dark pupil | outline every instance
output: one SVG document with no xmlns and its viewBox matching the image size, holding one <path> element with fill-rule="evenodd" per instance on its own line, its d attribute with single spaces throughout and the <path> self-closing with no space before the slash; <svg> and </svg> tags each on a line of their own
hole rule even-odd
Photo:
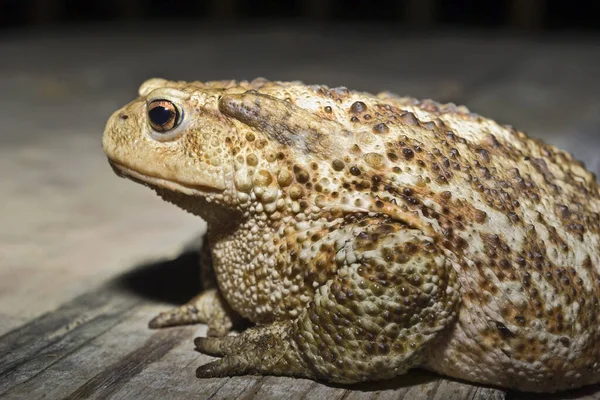
<svg viewBox="0 0 600 400">
<path fill-rule="evenodd" d="M 153 124 L 160 126 L 164 125 L 173 119 L 174 114 L 173 110 L 170 109 L 163 106 L 154 106 L 149 112 L 149 117 Z"/>
</svg>

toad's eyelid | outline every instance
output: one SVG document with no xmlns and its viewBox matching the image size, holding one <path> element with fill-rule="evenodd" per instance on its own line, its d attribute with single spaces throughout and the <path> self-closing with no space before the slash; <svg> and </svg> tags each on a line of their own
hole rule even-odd
<svg viewBox="0 0 600 400">
<path fill-rule="evenodd" d="M 191 94 L 186 92 L 181 91 L 173 88 L 160 88 L 152 91 L 147 97 L 147 103 L 150 103 L 156 100 L 188 100 L 191 98 Z"/>
</svg>

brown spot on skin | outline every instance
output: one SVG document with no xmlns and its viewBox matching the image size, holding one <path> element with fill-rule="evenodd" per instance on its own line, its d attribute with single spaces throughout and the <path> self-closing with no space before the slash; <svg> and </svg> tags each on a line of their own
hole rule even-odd
<svg viewBox="0 0 600 400">
<path fill-rule="evenodd" d="M 592 267 L 591 259 L 588 253 L 585 258 L 582 264 L 582 265 L 586 270 L 590 270 Z"/>
<path fill-rule="evenodd" d="M 345 166 L 344 162 L 338 159 L 336 159 L 332 161 L 332 166 L 335 171 L 340 171 L 344 169 L 345 167 Z"/>
<path fill-rule="evenodd" d="M 491 159 L 490 156 L 489 152 L 485 149 L 481 148 L 483 149 L 478 149 L 477 152 L 480 162 L 484 163 L 485 164 L 489 164 Z"/>
<path fill-rule="evenodd" d="M 424 128 L 428 130 L 434 130 L 436 127 L 436 125 L 434 121 L 431 121 L 427 122 L 422 125 L 423 127 Z"/>
<path fill-rule="evenodd" d="M 354 144 L 351 148 L 351 152 L 355 154 L 361 154 L 362 152 L 361 148 L 356 144 Z"/>
<path fill-rule="evenodd" d="M 561 218 L 566 219 L 570 218 L 570 214 L 571 216 L 569 209 L 566 205 L 558 205 L 557 207 L 559 215 Z"/>
<path fill-rule="evenodd" d="M 355 176 L 357 176 L 361 174 L 361 172 L 359 168 L 355 166 L 352 166 L 350 169 L 350 173 Z"/>
<path fill-rule="evenodd" d="M 258 159 L 256 155 L 254 154 L 249 154 L 246 158 L 246 163 L 250 166 L 254 166 L 258 165 Z"/>
<path fill-rule="evenodd" d="M 414 156 L 414 151 L 409 148 L 403 148 L 402 151 L 402 153 L 405 159 L 408 160 L 412 159 Z"/>
<path fill-rule="evenodd" d="M 476 210 L 475 213 L 475 221 L 481 224 L 485 222 L 487 218 L 487 213 L 481 210 Z"/>
<path fill-rule="evenodd" d="M 328 113 L 332 113 L 332 107 L 330 106 L 325 106 L 324 109 L 325 112 Z"/>
<path fill-rule="evenodd" d="M 400 117 L 405 124 L 412 126 L 418 125 L 419 122 L 416 116 L 411 112 L 407 112 L 400 116 Z"/>
<path fill-rule="evenodd" d="M 553 174 L 551 173 L 545 160 L 541 158 L 535 158 L 531 160 L 531 164 L 535 166 L 535 167 L 542 175 L 546 183 L 553 183 L 553 182 L 555 178 Z"/>
<path fill-rule="evenodd" d="M 308 172 L 300 167 L 296 165 L 293 168 L 293 169 L 296 179 L 299 183 L 306 183 L 310 180 L 310 176 Z"/>
<path fill-rule="evenodd" d="M 355 114 L 361 113 L 365 111 L 366 111 L 367 107 L 365 103 L 360 101 L 357 101 L 352 104 L 350 111 Z"/>
<path fill-rule="evenodd" d="M 441 198 L 445 200 L 449 200 L 452 196 L 452 193 L 449 191 L 445 191 L 440 194 Z"/>
<path fill-rule="evenodd" d="M 501 146 L 499 142 L 496 137 L 492 134 L 490 134 L 486 136 L 484 140 L 484 143 L 493 148 L 498 148 Z"/>
<path fill-rule="evenodd" d="M 507 213 L 507 216 L 509 220 L 512 224 L 516 224 L 519 223 L 520 219 L 518 215 L 515 212 L 511 211 Z"/>
<path fill-rule="evenodd" d="M 385 123 L 378 123 L 380 124 L 376 124 L 373 128 L 373 132 L 377 134 L 384 134 L 389 132 L 389 128 L 388 127 Z"/>
<path fill-rule="evenodd" d="M 502 322 L 496 321 L 495 320 L 496 327 L 498 330 L 502 338 L 506 340 L 506 339 L 510 339 L 515 337 L 515 334 L 506 327 Z"/>
</svg>

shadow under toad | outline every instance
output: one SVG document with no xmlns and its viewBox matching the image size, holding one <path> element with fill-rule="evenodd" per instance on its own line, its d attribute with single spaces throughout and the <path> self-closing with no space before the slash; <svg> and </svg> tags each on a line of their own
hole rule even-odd
<svg viewBox="0 0 600 400">
<path fill-rule="evenodd" d="M 513 391 L 508 391 L 505 400 L 538 400 L 536 399 L 552 400 L 597 399 L 600 389 L 600 385 L 590 385 L 575 389 L 553 393 L 525 393 Z"/>
<path fill-rule="evenodd" d="M 183 304 L 201 292 L 200 271 L 200 261 L 199 250 L 195 248 L 187 248 L 174 259 L 162 260 L 141 265 L 116 278 L 113 284 L 116 289 L 125 291 L 149 300 L 177 305 Z"/>
</svg>

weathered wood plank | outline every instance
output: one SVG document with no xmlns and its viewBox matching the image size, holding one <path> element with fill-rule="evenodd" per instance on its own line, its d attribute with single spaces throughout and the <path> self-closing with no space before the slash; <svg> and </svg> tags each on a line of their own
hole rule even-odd
<svg viewBox="0 0 600 400">
<path fill-rule="evenodd" d="M 474 385 L 458 383 L 458 382 L 447 380 L 440 380 L 439 385 L 434 396 L 428 398 L 435 400 L 455 399 L 458 400 L 464 399 L 479 400 L 500 400 L 505 399 L 505 393 L 495 388 L 481 387 Z"/>
<path fill-rule="evenodd" d="M 191 339 L 195 329 L 188 327 L 189 328 L 167 329 L 158 331 L 153 335 L 139 348 L 127 354 L 115 364 L 104 366 L 104 370 L 88 381 L 68 397 L 68 399 L 85 399 L 93 397 L 100 398 L 104 398 L 109 397 L 126 384 L 135 376 L 141 372 L 145 367 L 152 363 L 157 361 L 163 357 L 183 339 Z"/>
<path fill-rule="evenodd" d="M 103 334 L 128 314 L 141 300 L 131 296 L 116 296 L 108 291 L 84 295 L 70 302 L 62 308 L 0 338 L 0 395 L 11 387 L 33 378 L 42 371 L 48 368 L 63 356 L 85 345 L 95 338 Z"/>
<path fill-rule="evenodd" d="M 232 377 L 217 391 L 213 394 L 212 399 L 217 400 L 223 400 L 235 398 L 245 399 L 252 398 L 252 396 L 255 392 L 255 390 L 259 389 L 262 384 L 262 381 L 267 377 L 255 376 L 242 376 L 238 377 Z"/>
<path fill-rule="evenodd" d="M 93 339 L 85 345 L 65 354 L 57 354 L 55 362 L 50 366 L 39 372 L 32 378 L 14 386 L 8 391 L 4 393 L 2 397 L 19 398 L 61 398 L 77 389 L 91 379 L 107 366 L 117 363 L 126 354 L 141 346 L 153 332 L 139 328 L 147 322 L 149 315 L 146 307 L 136 306 L 128 315 L 117 324 L 111 327 L 103 334 Z"/>
</svg>

